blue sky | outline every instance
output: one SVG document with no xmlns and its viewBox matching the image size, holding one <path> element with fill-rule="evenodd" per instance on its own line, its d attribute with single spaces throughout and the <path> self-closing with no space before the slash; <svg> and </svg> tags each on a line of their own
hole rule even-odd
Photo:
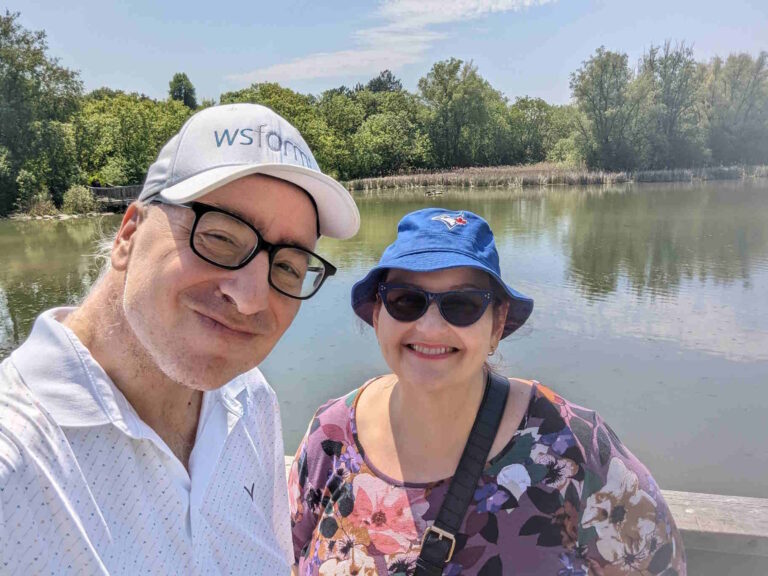
<svg viewBox="0 0 768 576">
<path fill-rule="evenodd" d="M 48 32 L 49 52 L 67 66 L 79 70 L 87 91 L 101 86 L 141 92 L 156 98 L 166 97 L 170 78 L 177 70 L 186 72 L 196 87 L 199 97 L 217 98 L 223 91 L 239 89 L 255 81 L 273 80 L 301 92 L 319 93 L 332 87 L 365 82 L 386 67 L 394 71 L 409 90 L 416 90 L 417 82 L 437 60 L 453 57 L 474 61 L 482 75 L 509 98 L 525 95 L 541 97 L 552 103 L 569 102 L 569 75 L 600 46 L 627 53 L 634 64 L 645 50 L 668 39 L 692 44 L 699 61 L 734 52 L 758 53 L 768 49 L 768 0 L 515 0 L 381 0 L 377 2 L 257 1 L 206 2 L 170 0 L 162 2 L 85 0 L 73 4 L 59 0 L 13 0 L 5 4 L 10 11 L 20 11 L 24 27 Z"/>
</svg>

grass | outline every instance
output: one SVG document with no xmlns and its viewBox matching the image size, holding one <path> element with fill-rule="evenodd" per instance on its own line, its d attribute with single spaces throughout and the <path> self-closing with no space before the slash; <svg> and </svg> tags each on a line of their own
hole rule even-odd
<svg viewBox="0 0 768 576">
<path fill-rule="evenodd" d="M 593 171 L 568 167 L 551 163 L 539 163 L 534 165 L 463 168 L 440 172 L 419 173 L 353 180 L 344 183 L 350 191 L 359 191 L 400 188 L 404 189 L 441 186 L 464 187 L 515 187 L 565 185 L 610 185 L 631 182 L 688 182 L 700 180 L 732 180 L 750 177 L 768 177 L 768 166 L 746 167 L 741 166 L 626 172 Z"/>
</svg>

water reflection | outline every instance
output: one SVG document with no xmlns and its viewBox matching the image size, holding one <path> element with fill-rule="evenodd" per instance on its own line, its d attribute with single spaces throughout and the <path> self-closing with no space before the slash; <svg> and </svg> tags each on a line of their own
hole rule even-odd
<svg viewBox="0 0 768 576">
<path fill-rule="evenodd" d="M 768 180 L 754 182 L 695 185 L 652 185 L 600 188 L 444 190 L 441 195 L 426 197 L 423 192 L 357 195 L 363 226 L 356 238 L 344 242 L 322 239 L 318 250 L 340 268 L 314 299 L 304 303 L 294 324 L 261 367 L 277 391 L 282 409 L 286 450 L 294 451 L 314 410 L 329 397 L 339 396 L 386 369 L 372 330 L 361 328 L 349 306 L 349 290 L 395 237 L 397 221 L 409 211 L 426 206 L 473 210 L 488 219 L 496 235 L 505 279 L 537 301 L 527 326 L 502 342 L 500 368 L 508 374 L 540 379 L 576 402 L 600 410 L 666 489 L 761 496 L 768 473 L 768 453 L 762 447 L 764 420 L 761 407 L 768 401 L 768 202 Z M 0 220 L 0 359 L 24 339 L 39 311 L 79 298 L 96 278 L 97 266 L 91 255 L 100 230 L 113 231 L 120 219 L 17 223 Z"/>
<path fill-rule="evenodd" d="M 568 214 L 568 231 L 564 248 L 570 256 L 569 277 L 588 299 L 601 298 L 617 290 L 621 279 L 626 279 L 629 289 L 639 297 L 646 294 L 667 298 L 676 296 L 682 281 L 695 279 L 701 282 L 728 283 L 738 280 L 749 287 L 751 268 L 764 269 L 768 250 L 768 229 L 766 218 L 768 211 L 768 196 L 764 187 L 742 186 L 731 183 L 710 184 L 694 189 L 689 186 L 656 187 L 653 191 L 636 190 L 626 193 L 608 192 L 599 196 L 589 195 L 572 206 Z"/>
<path fill-rule="evenodd" d="M 353 267 L 374 261 L 394 238 L 398 220 L 409 211 L 431 205 L 454 209 L 470 209 L 488 219 L 500 245 L 510 249 L 509 241 L 519 250 L 548 241 L 556 243 L 568 258 L 568 281 L 588 300 L 601 300 L 618 289 L 623 278 L 635 295 L 675 296 L 682 280 L 712 280 L 716 283 L 742 281 L 747 288 L 750 284 L 750 270 L 765 270 L 768 248 L 768 184 L 759 181 L 744 183 L 710 183 L 698 186 L 676 184 L 647 186 L 638 185 L 609 188 L 567 188 L 544 190 L 445 190 L 441 196 L 425 197 L 423 192 L 371 194 L 357 197 L 363 224 L 361 231 L 351 242 L 322 241 L 322 251 L 341 267 Z"/>
<path fill-rule="evenodd" d="M 576 293 L 588 304 L 611 301 L 627 314 L 625 297 L 657 304 L 664 301 L 693 302 L 688 308 L 709 304 L 718 286 L 722 289 L 738 282 L 738 293 L 756 297 L 754 278 L 768 270 L 768 183 L 759 181 L 742 183 L 726 182 L 694 186 L 681 184 L 606 188 L 443 190 L 440 195 L 427 197 L 422 193 L 373 193 L 356 196 L 363 224 L 358 236 L 347 242 L 322 239 L 319 250 L 344 271 L 354 275 L 372 265 L 395 236 L 397 222 L 406 212 L 429 205 L 455 209 L 471 209 L 487 219 L 496 233 L 505 275 L 530 287 L 541 300 L 553 292 L 553 305 L 563 306 Z M 64 221 L 0 222 L 0 358 L 25 338 L 37 313 L 47 308 L 79 299 L 99 272 L 91 255 L 100 233 L 113 231 L 120 217 Z M 768 321 L 765 305 L 757 307 L 758 319 Z"/>
<path fill-rule="evenodd" d="M 24 222 L 6 221 L 0 222 L 0 358 L 4 357 L 26 337 L 36 316 L 42 311 L 52 307 L 77 301 L 87 290 L 98 275 L 98 264 L 93 256 L 96 242 L 102 232 L 113 230 L 119 221 L 119 217 L 105 217 L 97 219 L 80 219 L 64 221 L 34 221 Z"/>
</svg>

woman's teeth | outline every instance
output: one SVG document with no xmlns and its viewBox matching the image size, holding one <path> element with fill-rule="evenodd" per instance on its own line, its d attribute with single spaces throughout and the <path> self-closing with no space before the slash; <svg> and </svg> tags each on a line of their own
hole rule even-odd
<svg viewBox="0 0 768 576">
<path fill-rule="evenodd" d="M 429 355 L 439 355 L 444 354 L 450 352 L 455 349 L 451 347 L 428 347 L 422 346 L 415 344 L 411 344 L 407 346 L 417 352 L 422 354 Z"/>
</svg>

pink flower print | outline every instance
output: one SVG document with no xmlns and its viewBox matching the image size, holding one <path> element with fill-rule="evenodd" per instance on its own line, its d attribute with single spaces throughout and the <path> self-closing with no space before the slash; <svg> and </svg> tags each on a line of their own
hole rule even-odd
<svg viewBox="0 0 768 576">
<path fill-rule="evenodd" d="M 381 554 L 391 554 L 407 548 L 413 543 L 418 541 L 419 534 L 423 531 L 425 524 L 422 518 L 429 506 L 420 490 L 409 491 L 405 488 L 391 485 L 369 474 L 360 474 L 353 479 L 354 508 L 347 520 L 354 528 L 367 531 L 371 543 Z"/>
</svg>

